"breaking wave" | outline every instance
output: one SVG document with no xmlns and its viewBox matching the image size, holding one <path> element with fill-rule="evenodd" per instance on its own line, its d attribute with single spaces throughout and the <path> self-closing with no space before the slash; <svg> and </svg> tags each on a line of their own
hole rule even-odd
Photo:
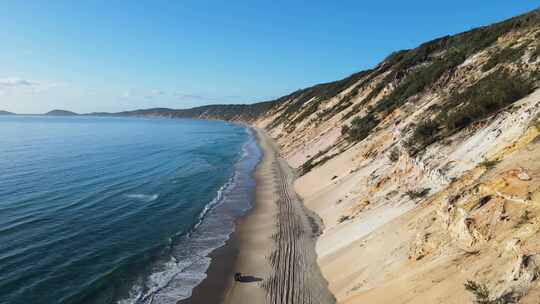
<svg viewBox="0 0 540 304">
<path fill-rule="evenodd" d="M 166 252 L 154 265 L 148 275 L 138 278 L 126 297 L 117 303 L 121 304 L 174 304 L 183 299 L 190 298 L 193 289 L 206 277 L 206 272 L 211 262 L 209 255 L 212 251 L 224 245 L 234 229 L 234 221 L 251 207 L 252 191 L 254 184 L 251 173 L 259 159 L 260 153 L 254 139 L 251 136 L 247 143 L 243 145 L 241 155 L 235 166 L 234 172 L 225 184 L 220 187 L 215 196 L 203 209 L 198 216 L 198 220 L 187 233 L 181 233 L 171 238 L 163 251 Z M 130 198 L 149 199 L 147 195 L 131 194 Z"/>
</svg>

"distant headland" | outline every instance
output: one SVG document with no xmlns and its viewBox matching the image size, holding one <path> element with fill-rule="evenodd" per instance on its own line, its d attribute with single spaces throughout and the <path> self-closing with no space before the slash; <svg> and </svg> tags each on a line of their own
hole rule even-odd
<svg viewBox="0 0 540 304">
<path fill-rule="evenodd" d="M 74 116 L 79 115 L 76 113 L 71 111 L 56 109 L 51 111 L 50 111 L 44 114 L 44 115 L 53 116 Z"/>
</svg>

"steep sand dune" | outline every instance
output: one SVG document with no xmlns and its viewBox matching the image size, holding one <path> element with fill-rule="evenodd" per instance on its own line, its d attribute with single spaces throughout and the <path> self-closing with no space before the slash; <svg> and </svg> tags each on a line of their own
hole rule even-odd
<svg viewBox="0 0 540 304">
<path fill-rule="evenodd" d="M 413 159 L 402 154 L 398 160 L 391 162 L 380 147 L 389 146 L 375 137 L 369 142 L 354 146 L 298 179 L 295 184 L 298 193 L 304 198 L 306 206 L 319 214 L 324 221 L 325 228 L 317 243 L 318 262 L 332 292 L 340 303 L 468 303 L 475 297 L 463 285 L 469 280 L 485 285 L 490 294 L 490 299 L 520 299 L 521 303 L 538 303 L 540 267 L 540 210 L 538 206 L 540 195 L 540 138 L 539 133 L 540 89 L 466 136 L 456 137 L 452 145 L 436 144 L 423 156 Z M 425 196 L 414 198 L 407 194 L 409 189 L 429 188 L 431 192 Z M 435 169 L 449 167 L 446 171 Z"/>
</svg>

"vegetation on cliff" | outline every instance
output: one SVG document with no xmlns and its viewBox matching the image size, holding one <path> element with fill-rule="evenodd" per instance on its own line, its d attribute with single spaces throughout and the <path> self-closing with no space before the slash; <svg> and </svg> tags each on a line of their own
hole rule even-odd
<svg viewBox="0 0 540 304">
<path fill-rule="evenodd" d="M 451 95 L 439 110 L 434 119 L 430 119 L 423 121 L 417 126 L 408 142 L 408 144 L 412 152 L 416 152 L 439 139 L 445 138 L 464 128 L 493 114 L 507 106 L 531 93 L 535 87 L 532 81 L 524 79 L 516 75 L 503 71 L 497 71 L 482 79 L 462 92 L 457 92 Z"/>
<path fill-rule="evenodd" d="M 444 82 L 453 77 L 457 67 L 473 55 L 493 45 L 498 39 L 512 31 L 540 26 L 540 11 L 536 10 L 528 14 L 514 18 L 507 21 L 476 29 L 454 36 L 447 36 L 421 45 L 416 49 L 397 52 L 389 56 L 380 67 L 386 69 L 390 67 L 391 71 L 371 92 L 365 99 L 375 99 L 382 90 L 392 85 L 396 88 L 379 100 L 368 112 L 365 116 L 369 122 L 378 121 L 376 117 L 381 117 L 402 106 L 414 96 L 433 88 L 438 84 L 444 87 Z M 455 107 L 451 114 L 444 119 L 440 117 L 436 121 L 422 122 L 413 134 L 412 142 L 420 141 L 420 145 L 415 144 L 416 148 L 421 147 L 433 142 L 439 120 L 444 120 L 448 129 L 453 130 L 460 129 L 477 120 L 495 112 L 503 106 L 511 103 L 531 92 L 538 75 L 532 74 L 536 79 L 527 79 L 525 84 L 521 85 L 513 72 L 506 71 L 496 71 L 493 76 L 489 76 L 464 94 L 453 94 L 448 104 L 440 108 L 441 116 L 451 107 Z M 509 63 L 515 63 L 521 60 L 528 46 L 537 42 L 531 40 L 519 45 L 496 50 L 482 67 L 482 71 L 487 71 L 500 64 Z M 350 140 L 355 141 L 364 139 L 379 123 L 371 123 L 365 124 L 363 120 L 354 119 L 347 131 Z M 485 99 L 478 96 L 490 91 L 496 91 Z M 472 97 L 474 101 L 464 102 L 468 97 Z M 537 45 L 531 58 L 536 57 Z"/>
</svg>

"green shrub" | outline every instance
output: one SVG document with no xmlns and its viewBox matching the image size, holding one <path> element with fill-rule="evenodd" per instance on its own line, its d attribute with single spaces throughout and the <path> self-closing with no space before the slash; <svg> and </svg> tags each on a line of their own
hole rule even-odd
<svg viewBox="0 0 540 304">
<path fill-rule="evenodd" d="M 348 125 L 343 125 L 341 128 L 341 134 L 343 135 L 347 135 L 349 131 L 349 129 L 350 129 Z"/>
<path fill-rule="evenodd" d="M 466 290 L 472 293 L 475 297 L 475 303 L 480 304 L 487 304 L 491 303 L 489 299 L 490 298 L 490 294 L 489 290 L 485 284 L 476 282 L 474 281 L 468 280 L 464 285 Z"/>
<path fill-rule="evenodd" d="M 345 216 L 341 216 L 338 220 L 338 223 L 342 223 L 344 222 L 352 219 L 352 217 L 347 215 L 348 216 L 343 215 Z"/>
<path fill-rule="evenodd" d="M 483 161 L 479 163 L 479 166 L 485 167 L 486 169 L 490 169 L 496 166 L 500 161 L 501 160 L 490 160 L 484 159 Z"/>
<path fill-rule="evenodd" d="M 474 281 L 468 280 L 464 285 L 466 290 L 473 294 L 475 298 L 474 301 L 475 304 L 502 304 L 519 303 L 519 299 L 523 295 L 511 290 L 500 295 L 496 297 L 492 297 L 491 293 L 486 285 L 487 284 L 479 283 Z"/>
<path fill-rule="evenodd" d="M 446 72 L 450 70 L 464 61 L 465 57 L 461 54 L 457 52 L 452 51 L 443 58 L 434 60 L 432 63 L 425 67 L 420 68 L 406 77 L 402 84 L 401 84 L 388 95 L 381 100 L 377 105 L 375 111 L 378 112 L 389 112 L 403 105 L 408 99 L 410 97 L 417 94 L 436 81 Z"/>
<path fill-rule="evenodd" d="M 389 160 L 393 162 L 397 162 L 399 160 L 400 154 L 399 150 L 397 148 L 393 148 L 390 153 L 388 157 L 389 157 Z"/>
<path fill-rule="evenodd" d="M 422 122 L 417 126 L 413 132 L 413 134 L 407 143 L 410 149 L 415 150 L 420 150 L 432 143 L 436 141 L 437 134 L 440 127 L 439 123 L 433 120 L 428 120 Z"/>
<path fill-rule="evenodd" d="M 538 44 L 532 52 L 530 57 L 530 61 L 532 62 L 536 60 L 540 55 L 540 45 L 539 46 Z"/>
<path fill-rule="evenodd" d="M 501 71 L 496 71 L 485 77 L 463 91 L 450 96 L 439 111 L 439 114 L 433 119 L 419 124 L 414 130 L 412 135 L 407 142 L 409 150 L 414 154 L 436 141 L 445 138 L 478 121 L 488 117 L 498 111 L 531 93 L 534 89 L 534 84 L 530 81 L 524 81 L 518 76 L 512 75 L 507 72 Z"/>
<path fill-rule="evenodd" d="M 332 158 L 337 154 L 327 155 L 323 157 L 322 155 L 326 154 L 330 149 L 331 147 L 324 150 L 320 151 L 314 156 L 307 160 L 300 168 L 300 175 L 304 175 L 311 171 L 312 169 L 325 163 Z"/>
<path fill-rule="evenodd" d="M 408 195 L 410 199 L 416 199 L 424 197 L 429 193 L 431 189 L 427 188 L 422 188 L 424 189 L 408 190 L 406 193 L 406 195 Z"/>
<path fill-rule="evenodd" d="M 452 133 L 460 130 L 475 122 L 488 116 L 524 97 L 532 92 L 534 88 L 531 83 L 509 73 L 500 71 L 502 72 L 495 72 L 484 78 L 465 90 L 464 92 L 455 94 L 450 97 L 450 102 L 446 105 L 447 111 L 442 111 L 439 120 L 443 122 L 448 132 Z"/>
<path fill-rule="evenodd" d="M 352 120 L 350 128 L 348 130 L 348 140 L 353 142 L 357 142 L 362 140 L 366 138 L 370 133 L 378 124 L 379 122 L 371 112 L 365 116 L 361 117 L 356 117 Z"/>
<path fill-rule="evenodd" d="M 509 47 L 503 48 L 505 49 L 500 50 L 491 56 L 488 60 L 482 67 L 482 71 L 486 71 L 490 70 L 498 64 L 501 63 L 509 63 L 514 62 L 520 59 L 524 55 L 525 51 L 525 46 L 520 46 L 515 48 Z"/>
</svg>

